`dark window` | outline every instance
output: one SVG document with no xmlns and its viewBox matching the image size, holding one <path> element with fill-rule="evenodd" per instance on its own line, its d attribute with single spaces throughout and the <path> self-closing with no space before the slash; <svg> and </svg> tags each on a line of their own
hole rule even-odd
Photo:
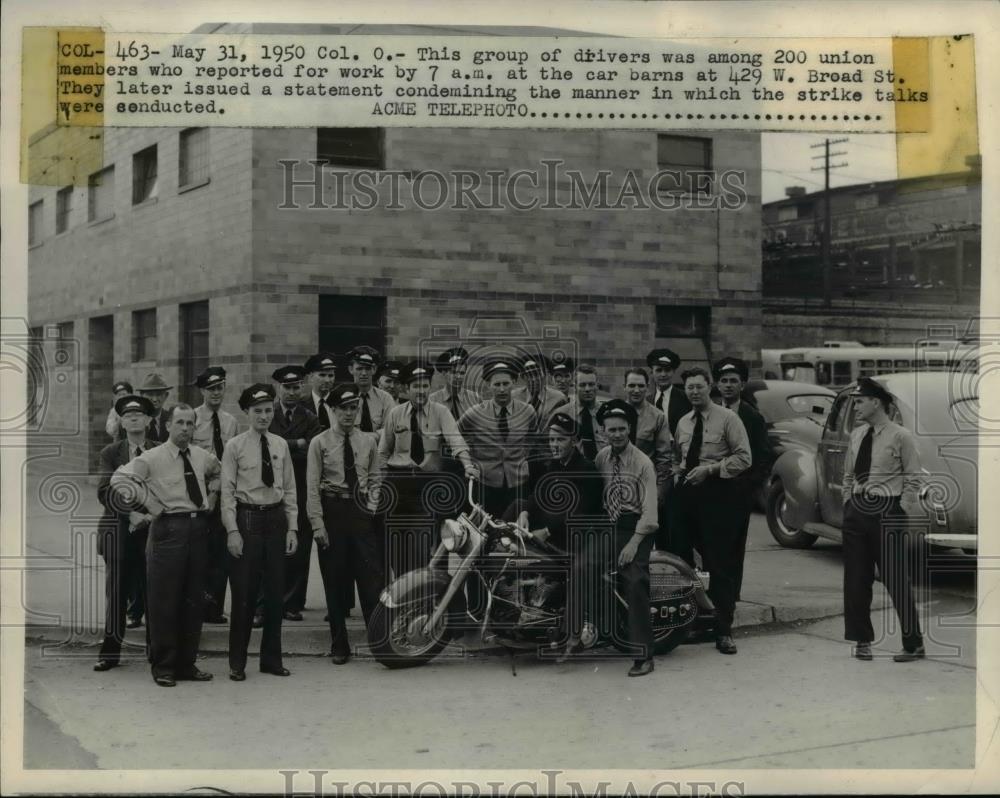
<svg viewBox="0 0 1000 798">
<path fill-rule="evenodd" d="M 66 321 L 68 322 L 59 323 L 56 328 L 57 330 L 57 340 L 63 342 L 72 341 L 74 338 L 74 331 L 75 325 L 73 321 Z"/>
<path fill-rule="evenodd" d="M 137 153 L 133 157 L 132 204 L 139 204 L 157 196 L 157 146 L 153 145 Z"/>
<path fill-rule="evenodd" d="M 208 148 L 209 128 L 190 128 L 180 132 L 179 143 L 179 158 L 178 181 L 179 187 L 204 183 L 209 180 L 209 167 Z"/>
<path fill-rule="evenodd" d="M 70 216 L 72 208 L 72 202 L 74 187 L 68 186 L 59 190 L 56 196 L 56 233 L 62 233 L 69 229 Z"/>
<path fill-rule="evenodd" d="M 835 385 L 845 385 L 852 381 L 851 365 L 851 361 L 835 361 L 833 364 L 833 381 Z"/>
<path fill-rule="evenodd" d="M 385 169 L 384 136 L 384 128 L 317 128 L 317 150 L 316 159 L 326 165 L 381 169 Z"/>
<path fill-rule="evenodd" d="M 814 215 L 815 208 L 814 203 L 811 202 L 807 203 L 801 203 L 796 206 L 797 210 L 797 218 L 799 219 L 811 217 Z"/>
<path fill-rule="evenodd" d="M 845 415 L 849 415 L 853 404 L 850 394 L 844 393 L 839 396 L 835 401 L 826 428 L 828 433 L 836 433 L 843 427 L 844 423 Z"/>
<path fill-rule="evenodd" d="M 88 221 L 100 221 L 114 216 L 115 166 L 110 166 L 90 176 L 88 182 Z"/>
<path fill-rule="evenodd" d="M 654 347 L 666 347 L 677 353 L 683 363 L 682 370 L 691 366 L 701 366 L 706 368 L 710 365 L 709 348 L 710 318 L 710 308 L 686 306 L 658 305 L 656 309 Z"/>
<path fill-rule="evenodd" d="M 180 305 L 181 383 L 178 392 L 179 401 L 195 406 L 199 403 L 200 395 L 193 385 L 196 376 L 209 365 L 209 305 L 208 300 Z"/>
<path fill-rule="evenodd" d="M 369 297 L 342 295 L 320 295 L 319 300 L 319 350 L 342 354 L 353 347 L 361 345 L 371 346 L 384 355 L 386 342 L 386 300 L 382 297 Z"/>
<path fill-rule="evenodd" d="M 157 317 L 155 308 L 133 311 L 132 318 L 133 345 L 132 358 L 133 362 L 155 360 L 157 356 L 156 348 L 157 340 Z"/>
<path fill-rule="evenodd" d="M 28 214 L 29 228 L 28 238 L 29 240 L 29 246 L 34 245 L 40 242 L 42 233 L 43 215 L 43 201 L 39 200 L 29 205 L 29 216 Z"/>
<path fill-rule="evenodd" d="M 712 171 L 712 140 L 708 138 L 657 134 L 657 164 L 658 170 L 669 173 L 661 176 L 657 185 L 660 193 L 688 194 L 711 194 L 714 181 Z"/>
</svg>

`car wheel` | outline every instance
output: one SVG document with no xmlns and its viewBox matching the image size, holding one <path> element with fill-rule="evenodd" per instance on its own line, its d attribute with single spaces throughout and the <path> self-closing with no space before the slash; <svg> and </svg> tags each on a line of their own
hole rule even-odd
<svg viewBox="0 0 1000 798">
<path fill-rule="evenodd" d="M 785 489 L 780 479 L 775 479 L 769 487 L 766 496 L 766 513 L 769 529 L 773 537 L 781 546 L 789 548 L 808 548 L 817 540 L 816 536 L 790 526 L 784 520 L 784 515 L 786 500 Z"/>
</svg>

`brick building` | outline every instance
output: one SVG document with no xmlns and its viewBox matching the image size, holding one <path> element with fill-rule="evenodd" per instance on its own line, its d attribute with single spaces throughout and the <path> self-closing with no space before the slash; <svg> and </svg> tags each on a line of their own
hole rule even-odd
<svg viewBox="0 0 1000 798">
<path fill-rule="evenodd" d="M 107 129 L 103 167 L 82 187 L 32 187 L 30 203 L 29 316 L 35 346 L 61 382 L 35 386 L 40 430 L 60 443 L 59 464 L 85 471 L 108 439 L 103 431 L 112 381 L 160 371 L 176 388 L 167 401 L 198 399 L 192 377 L 210 362 L 229 371 L 228 409 L 234 409 L 239 386 L 264 378 L 279 364 L 299 362 L 319 348 L 340 352 L 362 341 L 400 358 L 440 349 L 455 342 L 509 336 L 531 338 L 597 365 L 604 388 L 617 389 L 622 366 L 641 362 L 648 348 L 670 344 L 691 363 L 729 352 L 759 363 L 761 327 L 760 151 L 758 134 L 711 132 L 672 136 L 653 132 L 430 129 L 161 129 Z M 412 183 L 402 182 L 401 210 L 389 210 L 386 191 L 377 207 L 367 211 L 315 207 L 313 187 L 295 187 L 298 209 L 288 208 L 288 179 L 320 181 L 324 203 L 336 204 L 334 174 L 364 167 L 393 170 L 541 171 L 544 159 L 559 159 L 591 180 L 599 170 L 611 170 L 612 198 L 628 169 L 645 179 L 665 164 L 745 172 L 748 201 L 737 210 L 578 209 L 532 210 L 421 209 L 412 202 Z M 537 194 L 566 196 L 573 188 L 562 178 L 554 185 L 539 184 Z M 305 167 L 289 172 L 281 160 L 300 160 Z M 325 162 L 314 174 L 305 161 Z M 525 199 L 537 192 L 525 182 Z"/>
</svg>

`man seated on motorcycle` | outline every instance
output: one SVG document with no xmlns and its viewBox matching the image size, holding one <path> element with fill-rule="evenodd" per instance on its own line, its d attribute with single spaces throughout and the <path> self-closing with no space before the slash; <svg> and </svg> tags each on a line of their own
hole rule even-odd
<svg viewBox="0 0 1000 798">
<path fill-rule="evenodd" d="M 548 447 L 551 457 L 543 463 L 532 493 L 518 516 L 519 525 L 526 527 L 538 538 L 568 552 L 570 556 L 566 593 L 567 597 L 564 621 L 568 637 L 560 662 L 580 650 L 580 636 L 587 597 L 578 594 L 588 582 L 581 576 L 586 563 L 585 542 L 586 523 L 606 523 L 601 504 L 602 482 L 595 466 L 581 454 L 577 447 L 578 433 L 576 421 L 570 415 L 556 411 L 547 422 Z"/>
<path fill-rule="evenodd" d="M 618 572 L 624 584 L 628 608 L 628 641 L 635 652 L 635 659 L 628 676 L 643 676 L 653 671 L 654 644 L 650 610 L 650 589 L 649 558 L 658 526 L 656 472 L 652 461 L 631 442 L 637 422 L 637 414 L 634 408 L 622 399 L 612 399 L 598 409 L 597 420 L 603 427 L 609 445 L 600 450 L 595 459 L 595 464 L 604 481 L 604 506 L 613 526 L 612 551 L 616 553 Z"/>
</svg>

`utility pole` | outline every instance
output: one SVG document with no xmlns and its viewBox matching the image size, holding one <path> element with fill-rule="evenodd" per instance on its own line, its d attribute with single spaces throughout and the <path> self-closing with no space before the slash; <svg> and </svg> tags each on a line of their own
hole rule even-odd
<svg viewBox="0 0 1000 798">
<path fill-rule="evenodd" d="M 824 148 L 824 155 L 813 156 L 813 160 L 823 159 L 823 165 L 819 167 L 813 167 L 811 171 L 823 170 L 825 178 L 824 183 L 824 217 L 821 242 L 822 279 L 823 287 L 823 301 L 825 306 L 830 306 L 832 295 L 832 268 L 830 251 L 831 235 L 830 176 L 830 170 L 847 166 L 847 162 L 836 164 L 831 164 L 831 157 L 846 155 L 846 152 L 831 152 L 831 145 L 848 142 L 847 138 L 832 139 L 827 138 L 824 143 L 813 144 L 810 149 Z"/>
</svg>

